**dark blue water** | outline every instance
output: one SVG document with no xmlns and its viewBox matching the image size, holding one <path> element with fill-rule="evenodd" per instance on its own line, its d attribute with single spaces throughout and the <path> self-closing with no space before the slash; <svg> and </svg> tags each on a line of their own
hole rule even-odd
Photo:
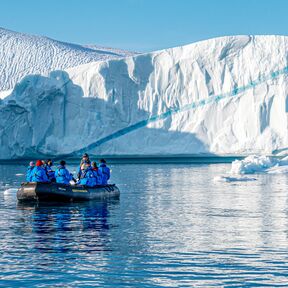
<svg viewBox="0 0 288 288">
<path fill-rule="evenodd" d="M 25 172 L 25 166 L 0 165 L 0 287 L 189 287 L 193 286 L 202 287 L 288 286 L 288 175 L 256 175 L 256 181 L 223 183 L 213 181 L 215 176 L 221 175 L 230 169 L 230 164 L 197 165 L 169 164 L 154 165 L 140 164 L 116 165 L 112 167 L 112 182 L 119 184 L 121 195 L 119 201 L 60 204 L 56 205 L 17 205 L 15 190 L 24 178 L 20 174 Z"/>
</svg>

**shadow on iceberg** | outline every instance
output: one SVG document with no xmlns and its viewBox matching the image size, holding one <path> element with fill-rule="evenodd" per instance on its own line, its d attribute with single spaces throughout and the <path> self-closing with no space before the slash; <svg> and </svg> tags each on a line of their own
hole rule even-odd
<svg viewBox="0 0 288 288">
<path fill-rule="evenodd" d="M 69 78 L 69 74 L 64 71 L 52 71 L 48 77 L 37 75 L 29 75 L 16 85 L 11 95 L 4 99 L 0 104 L 0 138 L 1 146 L 0 159 L 30 158 L 64 156 L 70 157 L 79 156 L 84 150 L 94 155 L 132 155 L 136 156 L 179 155 L 191 155 L 201 153 L 211 155 L 204 143 L 193 134 L 176 131 L 171 131 L 172 117 L 160 118 L 157 128 L 153 127 L 149 128 L 149 120 L 153 114 L 138 108 L 139 94 L 144 91 L 153 70 L 151 59 L 147 57 L 136 64 L 141 66 L 138 70 L 139 75 L 135 74 L 133 79 L 129 76 L 128 65 L 123 61 L 109 61 L 109 67 L 104 67 L 99 71 L 105 81 L 105 91 L 106 99 L 102 99 L 97 95 L 84 95 L 83 89 Z"/>
</svg>

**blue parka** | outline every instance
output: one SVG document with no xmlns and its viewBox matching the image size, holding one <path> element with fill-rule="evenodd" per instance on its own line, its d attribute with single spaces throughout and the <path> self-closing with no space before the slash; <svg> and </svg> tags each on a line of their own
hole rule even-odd
<svg viewBox="0 0 288 288">
<path fill-rule="evenodd" d="M 70 184 L 70 182 L 72 179 L 73 178 L 71 173 L 64 167 L 66 166 L 58 166 L 58 167 L 55 172 L 55 176 L 56 180 L 57 183 L 68 184 Z"/>
<path fill-rule="evenodd" d="M 52 168 L 52 166 L 48 165 L 46 165 L 44 169 L 46 170 L 46 174 L 47 174 L 49 180 L 52 181 L 54 178 L 55 180 L 55 173 Z"/>
<path fill-rule="evenodd" d="M 102 183 L 102 174 L 100 170 L 99 169 L 99 168 L 96 170 L 92 168 L 93 173 L 95 178 L 96 178 L 96 185 L 101 185 Z"/>
<path fill-rule="evenodd" d="M 107 164 L 102 163 L 99 168 L 100 174 L 101 174 L 102 182 L 102 183 L 100 184 L 105 185 L 107 184 L 109 179 L 110 179 L 110 169 L 105 165 Z"/>
<path fill-rule="evenodd" d="M 46 172 L 44 168 L 40 166 L 35 166 L 31 172 L 31 182 L 49 182 L 48 178 L 46 174 Z"/>
<path fill-rule="evenodd" d="M 26 172 L 26 181 L 28 182 L 32 182 L 32 172 L 35 167 L 33 166 L 28 166 Z"/>
<path fill-rule="evenodd" d="M 83 164 L 87 164 L 89 162 L 90 164 L 90 161 L 87 161 L 81 160 L 80 164 L 77 170 L 77 175 L 78 179 L 80 179 L 83 171 L 82 172 L 81 167 Z"/>
<path fill-rule="evenodd" d="M 91 167 L 88 167 L 82 172 L 81 177 L 77 184 L 82 185 L 89 186 L 87 187 L 92 187 L 97 185 L 97 181 L 96 176 L 94 173 L 94 172 Z"/>
</svg>

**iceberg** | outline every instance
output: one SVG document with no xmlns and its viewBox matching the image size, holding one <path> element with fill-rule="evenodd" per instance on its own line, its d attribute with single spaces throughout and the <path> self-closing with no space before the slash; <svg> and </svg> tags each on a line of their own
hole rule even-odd
<svg viewBox="0 0 288 288">
<path fill-rule="evenodd" d="M 62 42 L 41 36 L 37 36 L 20 33 L 5 29 L 0 27 L 0 98 L 2 98 L 1 91 L 8 91 L 14 87 L 17 82 L 27 75 L 32 74 L 41 74 L 46 75 L 50 72 L 57 69 L 63 69 L 94 61 L 101 61 L 111 59 L 122 58 L 128 56 L 135 55 L 136 53 L 118 49 L 106 48 L 93 45 L 80 45 Z"/>
<path fill-rule="evenodd" d="M 53 71 L 44 75 L 28 75 L 18 82 L 9 96 L 4 97 L 0 104 L 0 140 L 1 144 L 0 159 L 56 156 L 77 156 L 85 151 L 93 155 L 140 156 L 169 156 L 214 155 L 221 156 L 261 154 L 268 155 L 288 155 L 288 96 L 287 92 L 288 56 L 288 36 L 232 36 L 212 39 L 174 48 L 116 59 L 88 63 L 74 67 Z"/>
</svg>

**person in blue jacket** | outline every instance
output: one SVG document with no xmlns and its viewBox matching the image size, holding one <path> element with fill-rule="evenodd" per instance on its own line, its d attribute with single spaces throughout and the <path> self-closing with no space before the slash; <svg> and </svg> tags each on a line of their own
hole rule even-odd
<svg viewBox="0 0 288 288">
<path fill-rule="evenodd" d="M 97 185 L 97 182 L 96 175 L 95 175 L 90 163 L 89 161 L 88 163 L 84 164 L 82 164 L 81 168 L 82 172 L 80 178 L 80 179 L 77 183 L 77 184 L 86 186 L 91 187 L 93 187 Z"/>
<path fill-rule="evenodd" d="M 63 160 L 60 161 L 60 167 L 59 165 L 55 171 L 55 178 L 57 183 L 68 184 L 70 184 L 70 182 L 73 178 L 72 174 L 67 170 L 65 166 L 66 164 L 67 163 Z"/>
<path fill-rule="evenodd" d="M 100 159 L 100 164 L 99 171 L 101 175 L 102 181 L 101 185 L 107 185 L 108 183 L 109 178 L 110 180 L 110 169 L 106 166 L 106 162 L 105 159 Z"/>
<path fill-rule="evenodd" d="M 79 167 L 77 171 L 77 178 L 80 179 L 81 177 L 82 172 L 83 172 L 82 170 L 83 164 L 91 163 L 90 158 L 89 160 L 89 155 L 86 153 L 85 152 L 82 156 L 82 157 Z"/>
<path fill-rule="evenodd" d="M 27 166 L 26 176 L 26 180 L 27 182 L 31 182 L 32 180 L 32 172 L 35 166 L 33 161 L 32 160 L 29 164 L 28 168 Z"/>
<path fill-rule="evenodd" d="M 34 168 L 31 172 L 31 182 L 49 182 L 48 177 L 47 177 L 45 169 L 43 168 L 43 164 L 41 160 L 37 160 L 36 162 L 36 166 Z"/>
<path fill-rule="evenodd" d="M 96 162 L 94 160 L 92 163 L 92 168 L 94 175 L 94 176 L 96 179 L 96 185 L 101 185 L 102 183 L 102 177 L 101 172 L 100 172 Z"/>
<path fill-rule="evenodd" d="M 54 182 L 56 181 L 55 177 L 55 173 L 52 168 L 53 164 L 52 160 L 51 159 L 47 159 L 49 160 L 45 161 L 45 165 L 44 168 L 46 172 L 48 178 L 50 182 Z"/>
</svg>

